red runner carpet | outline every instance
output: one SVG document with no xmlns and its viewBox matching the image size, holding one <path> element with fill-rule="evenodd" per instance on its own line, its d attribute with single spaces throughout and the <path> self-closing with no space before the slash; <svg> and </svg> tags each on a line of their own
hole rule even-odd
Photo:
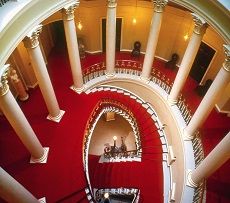
<svg viewBox="0 0 230 203">
<path fill-rule="evenodd" d="M 30 96 L 29 100 L 23 103 L 19 103 L 28 120 L 35 132 L 44 147 L 50 147 L 50 150 L 47 164 L 29 164 L 30 155 L 20 141 L 12 128 L 4 117 L 0 116 L 0 165 L 11 175 L 29 190 L 33 194 L 38 198 L 45 196 L 48 202 L 55 202 L 72 194 L 76 194 L 76 200 L 73 195 L 70 200 L 65 200 L 65 202 L 75 202 L 81 199 L 81 202 L 87 202 L 87 200 L 82 198 L 79 191 L 86 186 L 82 163 L 82 143 L 85 126 L 89 115 L 94 106 L 100 98 L 100 94 L 88 95 L 83 94 L 78 95 L 69 89 L 72 84 L 72 79 L 67 54 L 64 49 L 59 50 L 57 49 L 50 54 L 48 69 L 55 91 L 60 108 L 66 112 L 60 123 L 56 123 L 46 120 L 47 110 L 39 88 L 35 88 L 29 92 Z M 230 129 L 230 119 L 214 110 L 202 128 L 202 138 L 205 150 L 205 154 L 208 154 Z M 216 202 L 223 203 L 229 202 L 230 180 L 230 166 L 229 161 L 207 180 L 207 203 L 212 203 Z M 195 110 L 202 98 L 196 95 L 195 88 L 197 85 L 192 79 L 188 79 L 184 89 L 186 99 L 193 110 Z M 88 55 L 82 62 L 84 68 L 95 63 L 99 62 L 104 59 L 104 55 Z M 158 68 L 163 72 L 173 79 L 175 76 L 175 72 L 171 72 L 164 67 L 164 63 L 160 61 L 156 61 L 154 66 Z M 129 59 L 130 55 L 125 53 L 119 54 L 118 52 L 117 57 Z M 151 184 L 146 175 L 147 181 L 147 186 Z M 147 170 L 147 166 L 143 166 L 143 170 Z M 132 172 L 137 173 L 136 169 Z M 150 202 L 145 200 L 146 203 Z"/>
</svg>

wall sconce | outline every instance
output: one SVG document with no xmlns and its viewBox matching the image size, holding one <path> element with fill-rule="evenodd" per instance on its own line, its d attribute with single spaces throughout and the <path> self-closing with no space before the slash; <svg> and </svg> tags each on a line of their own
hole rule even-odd
<svg viewBox="0 0 230 203">
<path fill-rule="evenodd" d="M 135 25 L 137 22 L 136 16 L 137 10 L 137 0 L 135 2 L 135 14 L 132 20 L 133 25 Z"/>
<path fill-rule="evenodd" d="M 137 21 L 135 17 L 134 17 L 132 21 L 133 24 L 135 25 Z"/>
<path fill-rule="evenodd" d="M 77 25 L 77 28 L 80 30 L 82 30 L 83 27 L 80 20 Z"/>
<path fill-rule="evenodd" d="M 185 37 L 183 37 L 185 41 L 187 41 L 189 37 L 189 35 L 187 34 L 185 35 L 183 36 Z"/>
</svg>

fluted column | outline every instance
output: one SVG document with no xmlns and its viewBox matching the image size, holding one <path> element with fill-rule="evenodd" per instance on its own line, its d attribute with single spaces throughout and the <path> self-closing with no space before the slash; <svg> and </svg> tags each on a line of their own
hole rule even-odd
<svg viewBox="0 0 230 203">
<path fill-rule="evenodd" d="M 12 203 L 19 203 L 17 202 L 24 203 L 39 203 L 39 200 L 37 199 L 26 189 L 17 181 L 11 176 L 3 169 L 0 166 L 0 197 L 6 201 Z"/>
<path fill-rule="evenodd" d="M 70 63 L 73 80 L 73 84 L 74 83 L 71 87 L 71 89 L 78 93 L 81 93 L 84 89 L 82 72 L 80 59 L 78 45 L 76 29 L 74 18 L 74 13 L 75 9 L 79 6 L 79 0 L 75 3 L 67 6 L 62 9 L 62 15 L 64 26 L 65 33 Z"/>
<path fill-rule="evenodd" d="M 207 118 L 218 100 L 222 94 L 225 88 L 228 84 L 230 81 L 230 45 L 224 45 L 224 50 L 226 57 L 225 61 L 223 64 L 223 66 L 218 73 L 212 84 L 202 100 L 191 120 L 188 125 L 184 130 L 184 139 L 187 140 L 193 139 L 195 133 L 198 129 L 204 123 Z"/>
<path fill-rule="evenodd" d="M 162 20 L 163 15 L 163 11 L 165 7 L 168 2 L 168 0 L 153 0 L 154 8 L 154 15 L 153 13 L 150 29 L 150 31 L 148 39 L 146 51 L 144 60 L 143 67 L 141 75 L 141 79 L 145 81 L 145 82 L 149 82 L 151 74 L 152 67 L 156 49 L 158 41 L 160 31 Z"/>
<path fill-rule="evenodd" d="M 37 138 L 34 132 L 23 113 L 20 108 L 18 104 L 12 94 L 7 83 L 7 74 L 9 66 L 10 65 L 5 65 L 4 67 L 0 69 L 0 107 L 9 122 L 24 145 L 31 154 L 31 162 L 33 163 L 37 162 L 38 163 L 45 163 L 47 159 L 48 153 L 49 148 L 43 148 L 41 144 Z"/>
<path fill-rule="evenodd" d="M 197 168 L 192 171 L 189 171 L 187 181 L 188 179 L 188 185 L 196 188 L 203 179 L 208 177 L 213 173 L 227 161 L 229 160 L 230 156 L 230 131 L 222 140 L 208 155 L 200 164 Z"/>
<path fill-rule="evenodd" d="M 117 1 L 115 0 L 107 0 L 107 10 L 106 29 L 106 76 L 109 77 L 113 77 L 115 74 L 115 60 L 116 42 L 116 11 Z"/>
<path fill-rule="evenodd" d="M 23 41 L 26 48 L 27 48 L 36 77 L 38 81 L 39 86 L 46 104 L 46 106 L 49 112 L 48 119 L 53 121 L 58 122 L 60 121 L 64 113 L 64 111 L 60 110 L 55 94 L 49 75 L 46 66 L 40 47 L 38 38 L 40 33 L 42 30 L 42 26 L 38 25 L 27 35 Z"/>
<path fill-rule="evenodd" d="M 207 26 L 206 22 L 200 17 L 196 14 L 192 13 L 193 18 L 195 23 L 195 25 L 192 36 L 191 37 L 184 55 L 179 69 L 175 79 L 174 82 L 172 89 L 168 98 L 169 102 L 173 104 L 177 103 L 178 97 L 185 83 L 190 71 L 195 58 L 199 49 L 203 36 L 205 33 Z"/>
</svg>

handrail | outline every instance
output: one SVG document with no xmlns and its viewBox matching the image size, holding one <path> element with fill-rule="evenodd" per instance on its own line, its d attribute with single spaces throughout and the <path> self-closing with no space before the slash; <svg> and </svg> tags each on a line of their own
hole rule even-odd
<svg viewBox="0 0 230 203">
<path fill-rule="evenodd" d="M 88 155 L 89 145 L 93 130 L 97 122 L 103 113 L 107 111 L 113 111 L 117 109 L 118 109 L 122 112 L 120 113 L 125 113 L 126 116 L 127 114 L 136 127 L 134 133 L 136 132 L 135 137 L 135 143 L 137 147 L 137 149 L 141 148 L 140 145 L 141 145 L 139 132 L 138 127 L 138 126 L 134 117 L 130 110 L 123 104 L 117 101 L 109 102 L 109 99 L 103 99 L 97 103 L 92 111 L 86 126 L 85 133 L 85 135 L 83 143 L 83 162 L 84 168 L 86 175 L 86 180 L 87 180 L 90 192 L 93 193 L 92 190 L 89 177 L 88 168 Z M 139 149 L 138 154 L 140 157 L 141 151 Z M 113 107 L 109 110 L 108 107 Z"/>
<path fill-rule="evenodd" d="M 111 195 L 134 195 L 134 197 L 132 201 L 132 203 L 137 203 L 139 202 L 140 190 L 136 188 L 128 187 L 130 188 L 126 188 L 120 187 L 122 188 L 100 188 L 96 190 L 95 195 L 98 198 L 96 199 L 101 198 L 104 196 L 104 193 L 109 193 Z"/>
<path fill-rule="evenodd" d="M 121 74 L 127 74 L 139 76 L 141 75 L 142 64 L 138 61 L 126 60 L 116 60 L 115 67 L 115 72 Z M 151 74 L 151 81 L 160 87 L 168 94 L 170 93 L 173 84 L 168 77 L 167 79 L 165 74 L 164 74 L 159 70 L 153 67 Z M 105 62 L 100 62 L 90 66 L 83 70 L 84 82 L 86 83 L 92 79 L 105 75 Z M 178 99 L 177 106 L 181 112 L 181 114 L 187 126 L 192 117 L 192 112 L 188 105 L 186 101 L 181 94 Z"/>
<path fill-rule="evenodd" d="M 139 76 L 141 75 L 141 63 L 135 61 L 125 60 L 117 60 L 116 62 L 116 66 L 115 70 L 117 74 L 125 74 Z M 153 68 L 151 81 L 160 87 L 168 94 L 169 94 L 171 90 L 172 84 L 168 78 L 158 70 L 155 68 Z M 178 107 L 185 122 L 188 125 L 192 117 L 192 112 L 188 105 L 186 101 L 181 94 L 178 99 L 177 107 Z M 104 62 L 93 65 L 88 70 L 88 75 L 84 75 L 84 79 L 86 78 L 88 79 L 84 80 L 86 82 L 97 77 L 100 77 L 105 75 L 105 69 Z M 196 137 L 196 138 L 192 140 L 193 149 L 194 153 L 194 157 L 196 166 L 202 161 L 204 157 L 202 144 L 200 139 L 199 136 L 199 131 Z M 203 195 L 203 194 L 201 196 L 201 190 L 203 192 L 203 186 L 200 190 L 201 185 L 199 188 L 195 190 L 194 197 L 194 202 L 198 202 L 197 199 L 201 200 Z M 99 72 L 95 73 L 96 69 L 95 66 Z"/>
</svg>

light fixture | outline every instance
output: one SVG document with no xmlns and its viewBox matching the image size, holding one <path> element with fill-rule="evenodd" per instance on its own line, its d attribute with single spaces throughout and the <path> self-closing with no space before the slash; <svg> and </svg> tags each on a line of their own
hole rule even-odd
<svg viewBox="0 0 230 203">
<path fill-rule="evenodd" d="M 132 20 L 133 25 L 135 25 L 137 22 L 136 16 L 137 10 L 137 0 L 136 0 L 135 5 L 135 14 Z"/>
<path fill-rule="evenodd" d="M 133 24 L 135 25 L 137 21 L 135 17 L 134 17 L 132 21 Z"/>
<path fill-rule="evenodd" d="M 117 136 L 113 136 L 114 144 L 114 150 L 116 148 L 116 144 Z"/>
<path fill-rule="evenodd" d="M 80 19 L 81 19 L 80 16 L 80 11 L 78 8 L 77 12 L 78 10 L 77 15 L 78 23 L 77 24 L 77 28 L 80 30 L 82 30 L 83 26 Z"/>
<path fill-rule="evenodd" d="M 109 193 L 105 193 L 104 196 L 105 199 L 108 199 L 109 197 Z"/>
<path fill-rule="evenodd" d="M 185 41 L 187 41 L 189 37 L 188 33 L 186 34 L 185 34 L 183 38 L 184 38 Z"/>
<path fill-rule="evenodd" d="M 83 27 L 80 20 L 77 25 L 77 28 L 80 30 L 82 30 Z"/>
</svg>

